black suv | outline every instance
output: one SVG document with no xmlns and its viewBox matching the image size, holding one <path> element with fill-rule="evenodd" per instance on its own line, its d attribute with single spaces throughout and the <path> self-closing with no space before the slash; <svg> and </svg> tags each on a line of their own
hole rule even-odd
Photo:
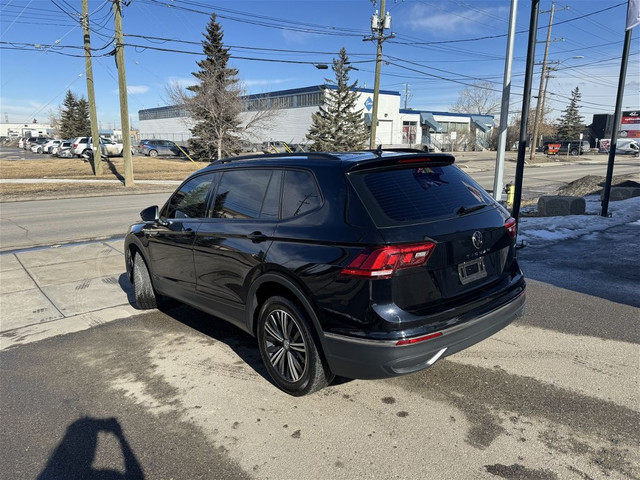
<svg viewBox="0 0 640 480">
<path fill-rule="evenodd" d="M 215 163 L 189 176 L 161 209 L 150 207 L 141 212 L 142 221 L 131 226 L 125 241 L 126 267 L 139 308 L 155 308 L 161 296 L 172 297 L 232 323 L 257 337 L 260 353 L 275 384 L 291 395 L 305 395 L 326 386 L 335 375 L 366 379 L 390 377 L 419 371 L 490 336 L 524 313 L 525 282 L 515 256 L 516 223 L 510 214 L 457 166 L 452 155 L 380 150 L 374 152 L 281 154 L 240 157 Z"/>
</svg>

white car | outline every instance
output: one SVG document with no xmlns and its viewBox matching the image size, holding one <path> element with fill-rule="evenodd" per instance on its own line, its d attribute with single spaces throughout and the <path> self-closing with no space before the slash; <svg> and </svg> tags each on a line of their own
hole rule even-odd
<svg viewBox="0 0 640 480">
<path fill-rule="evenodd" d="M 52 153 L 52 149 L 55 147 L 59 146 L 62 141 L 63 140 L 49 140 L 48 142 L 43 145 L 42 146 L 42 152 L 38 152 L 41 153 Z"/>
<path fill-rule="evenodd" d="M 109 139 L 100 137 L 101 152 L 103 156 L 122 156 L 123 144 L 115 142 Z M 70 153 L 79 157 L 91 150 L 92 146 L 90 141 L 90 137 L 78 137 L 73 140 Z"/>
</svg>

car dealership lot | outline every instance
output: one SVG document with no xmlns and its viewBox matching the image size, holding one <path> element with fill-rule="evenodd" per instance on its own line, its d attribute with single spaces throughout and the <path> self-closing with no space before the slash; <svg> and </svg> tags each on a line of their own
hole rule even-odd
<svg viewBox="0 0 640 480">
<path fill-rule="evenodd" d="M 418 374 L 385 381 L 340 381 L 307 398 L 299 399 L 283 394 L 268 381 L 255 341 L 238 330 L 186 306 L 175 304 L 142 315 L 131 306 L 131 287 L 124 276 L 121 239 L 0 255 L 2 281 L 1 362 L 4 373 L 1 396 L 3 450 L 0 454 L 0 469 L 15 478 L 32 478 L 60 462 L 55 449 L 72 441 L 79 424 L 87 438 L 94 432 L 98 439 L 93 468 L 124 470 L 134 462 L 150 478 L 237 478 L 242 476 L 262 478 L 598 478 L 634 478 L 640 475 L 637 445 L 639 440 L 637 304 L 610 301 L 606 289 L 592 294 L 557 280 L 568 276 L 568 251 L 580 258 L 580 238 L 556 252 L 559 246 L 521 251 L 523 269 L 543 264 L 545 268 L 529 268 L 527 316 L 493 337 Z M 627 241 L 638 227 L 629 225 L 595 235 L 590 242 L 622 240 L 616 248 L 628 259 L 638 255 Z M 84 417 L 101 420 L 115 418 L 129 449 L 123 449 L 114 430 L 87 427 Z M 27 303 L 13 312 L 17 288 L 32 292 L 42 303 Z M 614 290 L 615 270 L 603 256 L 600 265 L 590 264 L 594 272 L 606 267 Z M 617 282 L 630 282 L 627 270 Z M 554 255 L 561 255 L 564 262 L 554 262 Z"/>
</svg>

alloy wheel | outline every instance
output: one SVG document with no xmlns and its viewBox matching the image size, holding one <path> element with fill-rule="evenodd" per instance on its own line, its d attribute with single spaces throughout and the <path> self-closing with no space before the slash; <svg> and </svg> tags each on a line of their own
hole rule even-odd
<svg viewBox="0 0 640 480">
<path fill-rule="evenodd" d="M 269 360 L 273 368 L 278 372 L 282 379 L 293 383 L 298 381 L 304 376 L 307 366 L 307 347 L 299 325 L 294 317 L 284 310 L 276 309 L 269 314 L 266 320 L 264 328 L 265 332 L 264 341 Z"/>
</svg>

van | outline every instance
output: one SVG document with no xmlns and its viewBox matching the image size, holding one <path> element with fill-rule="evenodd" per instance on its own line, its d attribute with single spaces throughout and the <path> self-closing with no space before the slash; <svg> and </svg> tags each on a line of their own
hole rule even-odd
<svg viewBox="0 0 640 480">
<path fill-rule="evenodd" d="M 636 156 L 639 156 L 640 150 L 640 145 L 637 140 L 633 139 L 617 139 L 616 146 L 616 154 L 628 154 Z M 601 139 L 599 145 L 599 153 L 608 153 L 610 148 L 611 139 Z"/>
</svg>

